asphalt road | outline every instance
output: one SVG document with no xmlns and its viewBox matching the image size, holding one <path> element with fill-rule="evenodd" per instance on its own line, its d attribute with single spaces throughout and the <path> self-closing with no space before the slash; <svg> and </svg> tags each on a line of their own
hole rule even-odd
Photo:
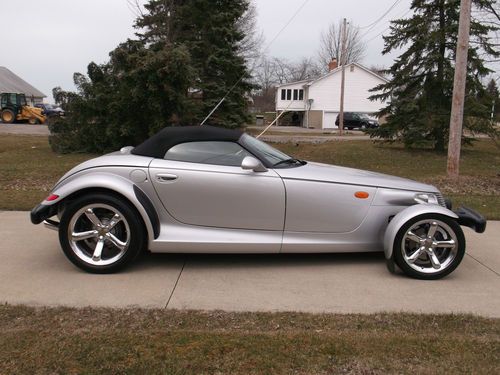
<svg viewBox="0 0 500 375">
<path fill-rule="evenodd" d="M 146 255 L 136 264 L 119 274 L 105 275 L 93 275 L 82 272 L 67 261 L 59 247 L 57 232 L 29 223 L 29 212 L 4 212 L 0 216 L 0 303 L 42 305 L 161 308 L 242 311 L 293 311 L 347 313 L 367 313 L 385 311 L 398 311 L 436 313 L 467 312 L 490 317 L 500 317 L 500 259 L 499 254 L 500 222 L 489 222 L 486 233 L 479 235 L 466 228 L 468 247 L 467 254 L 459 268 L 446 278 L 436 281 L 413 280 L 402 275 L 392 275 L 386 269 L 383 254 L 225 255 L 174 255 L 164 254 Z"/>
<path fill-rule="evenodd" d="M 18 124 L 5 124 L 0 121 L 0 134 L 10 134 L 33 135 L 38 135 L 42 136 L 49 135 L 48 125 L 40 125 Z"/>
</svg>

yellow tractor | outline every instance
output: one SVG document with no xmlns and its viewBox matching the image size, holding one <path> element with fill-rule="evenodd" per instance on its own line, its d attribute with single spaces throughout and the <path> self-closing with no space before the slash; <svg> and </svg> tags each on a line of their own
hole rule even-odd
<svg viewBox="0 0 500 375">
<path fill-rule="evenodd" d="M 24 94 L 14 93 L 2 93 L 0 97 L 0 118 L 3 123 L 13 123 L 19 121 L 28 121 L 29 124 L 42 124 L 46 122 L 46 116 L 42 114 L 42 109 L 34 107 L 28 105 Z"/>
</svg>

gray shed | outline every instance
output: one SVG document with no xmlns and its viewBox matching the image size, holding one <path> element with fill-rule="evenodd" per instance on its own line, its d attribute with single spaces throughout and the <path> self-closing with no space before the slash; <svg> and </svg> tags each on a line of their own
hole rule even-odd
<svg viewBox="0 0 500 375">
<path fill-rule="evenodd" d="M 0 93 L 21 93 L 26 95 L 26 99 L 29 104 L 33 105 L 38 103 L 42 103 L 46 95 L 21 78 L 5 67 L 0 66 Z"/>
</svg>

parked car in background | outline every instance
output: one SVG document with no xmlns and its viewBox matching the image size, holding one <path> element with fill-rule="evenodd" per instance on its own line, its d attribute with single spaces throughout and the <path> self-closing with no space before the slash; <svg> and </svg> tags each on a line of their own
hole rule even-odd
<svg viewBox="0 0 500 375">
<path fill-rule="evenodd" d="M 351 130 L 355 128 L 365 129 L 372 128 L 378 128 L 379 126 L 378 121 L 371 118 L 367 115 L 362 113 L 348 112 L 344 112 L 344 128 Z M 339 124 L 339 116 L 338 114 L 335 124 L 338 126 Z"/>
<path fill-rule="evenodd" d="M 42 109 L 44 115 L 48 117 L 57 116 L 64 116 L 65 114 L 64 110 L 61 108 L 51 104 L 43 103 L 39 103 L 41 104 L 35 104 L 35 107 Z"/>
</svg>

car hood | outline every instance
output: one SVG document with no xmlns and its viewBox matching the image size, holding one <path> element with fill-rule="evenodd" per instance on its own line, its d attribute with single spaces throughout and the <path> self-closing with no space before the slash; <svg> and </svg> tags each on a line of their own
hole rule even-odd
<svg viewBox="0 0 500 375">
<path fill-rule="evenodd" d="M 300 167 L 292 168 L 274 169 L 283 179 L 295 179 L 326 182 L 338 183 L 367 186 L 426 192 L 439 192 L 437 188 L 433 186 L 408 179 L 398 177 L 369 171 L 312 162 L 308 162 L 307 164 Z"/>
</svg>

